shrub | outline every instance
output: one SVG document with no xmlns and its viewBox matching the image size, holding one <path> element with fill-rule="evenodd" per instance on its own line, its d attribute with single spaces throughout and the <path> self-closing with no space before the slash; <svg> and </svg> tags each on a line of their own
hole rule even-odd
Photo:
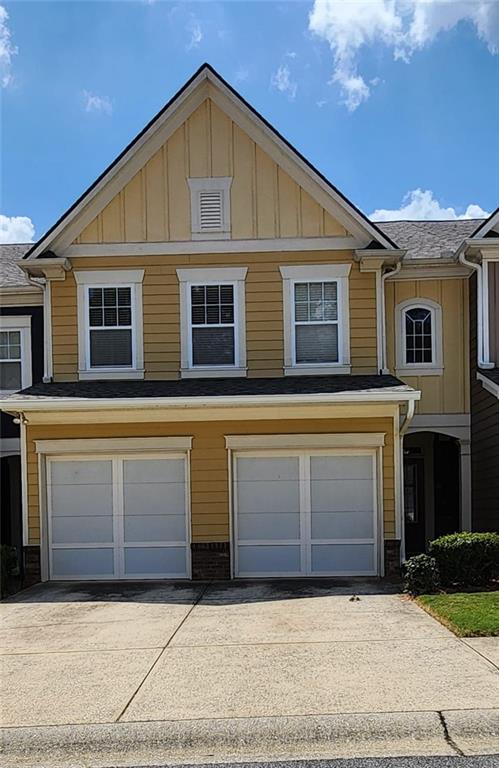
<svg viewBox="0 0 499 768">
<path fill-rule="evenodd" d="M 404 587 L 405 591 L 414 596 L 422 594 L 434 593 L 438 591 L 440 584 L 439 572 L 437 563 L 435 559 L 425 554 L 419 554 L 408 559 L 403 565 Z"/>
<path fill-rule="evenodd" d="M 429 543 L 428 552 L 437 562 L 443 586 L 449 586 L 456 584 L 468 586 L 486 585 L 499 575 L 499 534 L 493 533 L 478 533 L 462 532 L 441 537 Z"/>
</svg>

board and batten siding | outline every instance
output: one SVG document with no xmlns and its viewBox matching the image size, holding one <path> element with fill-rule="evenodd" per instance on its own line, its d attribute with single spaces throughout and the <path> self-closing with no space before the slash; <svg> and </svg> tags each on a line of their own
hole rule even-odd
<svg viewBox="0 0 499 768">
<path fill-rule="evenodd" d="M 228 455 L 225 446 L 225 434 L 251 434 L 342 433 L 369 432 L 386 433 L 383 455 L 383 482 L 384 538 L 392 540 L 395 536 L 395 501 L 394 478 L 393 424 L 392 418 L 327 419 L 241 421 L 114 424 L 98 424 L 98 414 L 92 416 L 89 412 L 89 424 L 53 425 L 28 425 L 27 439 L 28 491 L 28 515 L 29 545 L 40 544 L 40 526 L 38 462 L 34 441 L 43 439 L 140 437 L 193 435 L 191 458 L 191 498 L 192 542 L 225 542 L 230 540 Z"/>
<path fill-rule="evenodd" d="M 436 279 L 434 280 L 412 280 L 386 281 L 386 333 L 388 366 L 391 372 L 396 370 L 395 357 L 395 326 L 397 305 L 408 299 L 430 299 L 440 304 L 442 311 L 442 326 L 443 374 L 432 376 L 400 376 L 407 384 L 422 393 L 420 402 L 416 404 L 416 414 L 436 414 L 469 413 L 469 371 L 468 346 L 469 324 L 468 295 L 468 279 Z"/>
<path fill-rule="evenodd" d="M 81 233 L 75 240 L 75 244 L 98 243 L 186 241 L 191 239 L 190 193 L 187 178 L 232 177 L 231 196 L 231 239 L 345 236 L 347 231 L 304 190 L 210 99 L 206 99 Z"/>
<path fill-rule="evenodd" d="M 104 278 L 106 269 L 144 268 L 145 272 L 143 286 L 144 361 L 146 379 L 169 379 L 178 377 L 180 366 L 180 295 L 176 267 L 247 266 L 246 291 L 246 327 L 248 376 L 283 376 L 284 351 L 283 302 L 283 283 L 279 269 L 280 265 L 352 263 L 349 282 L 350 331 L 352 373 L 376 373 L 376 305 L 374 272 L 361 272 L 350 251 L 318 251 L 313 254 L 309 252 L 194 255 L 88 258 L 80 257 L 72 259 L 74 270 L 102 269 Z M 78 376 L 77 292 L 73 274 L 68 272 L 64 281 L 52 282 L 53 368 L 55 381 L 76 380 Z"/>
</svg>

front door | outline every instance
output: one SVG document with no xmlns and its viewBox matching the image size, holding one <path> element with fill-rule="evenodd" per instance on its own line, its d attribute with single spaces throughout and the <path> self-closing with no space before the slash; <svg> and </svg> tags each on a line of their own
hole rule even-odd
<svg viewBox="0 0 499 768">
<path fill-rule="evenodd" d="M 409 451 L 404 457 L 404 500 L 406 557 L 424 552 L 426 544 L 424 501 L 424 460 L 422 455 L 414 454 Z"/>
</svg>

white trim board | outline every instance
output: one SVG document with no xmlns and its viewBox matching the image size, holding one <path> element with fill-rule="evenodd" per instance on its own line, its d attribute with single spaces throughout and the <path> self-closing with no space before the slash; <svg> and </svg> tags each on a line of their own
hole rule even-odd
<svg viewBox="0 0 499 768">
<path fill-rule="evenodd" d="M 483 388 L 496 397 L 499 398 L 499 386 L 489 378 L 478 372 L 477 373 L 477 380 L 481 382 Z"/>
<path fill-rule="evenodd" d="M 318 434 L 244 435 L 225 435 L 225 447 L 232 450 L 278 449 L 350 448 L 355 449 L 380 447 L 385 445 L 385 433 L 322 433 Z"/>
<path fill-rule="evenodd" d="M 117 453 L 132 452 L 136 453 L 158 451 L 187 451 L 192 449 L 192 436 L 187 436 L 173 437 L 125 438 L 98 438 L 35 440 L 35 449 L 37 453 L 48 454 L 89 453 Z"/>
</svg>

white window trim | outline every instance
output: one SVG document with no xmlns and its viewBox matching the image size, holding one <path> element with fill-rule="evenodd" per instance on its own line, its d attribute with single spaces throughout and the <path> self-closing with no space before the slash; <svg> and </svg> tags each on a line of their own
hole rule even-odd
<svg viewBox="0 0 499 768">
<path fill-rule="evenodd" d="M 181 338 L 181 378 L 222 377 L 229 377 L 246 376 L 246 338 L 245 315 L 245 280 L 248 268 L 228 267 L 226 268 L 190 268 L 176 270 L 180 286 L 180 316 Z M 192 361 L 191 289 L 192 285 L 222 285 L 234 285 L 234 365 L 222 366 L 193 366 Z"/>
<path fill-rule="evenodd" d="M 190 191 L 191 205 L 191 232 L 193 241 L 194 240 L 229 239 L 231 230 L 230 189 L 232 182 L 232 177 L 208 177 L 204 178 L 188 178 L 188 183 Z M 206 231 L 202 231 L 200 223 L 200 193 L 206 191 L 220 191 L 223 193 L 222 210 L 222 227 L 218 230 Z"/>
<path fill-rule="evenodd" d="M 287 266 L 279 267 L 283 280 L 284 347 L 284 371 L 286 375 L 349 374 L 351 373 L 350 353 L 349 302 L 349 276 L 351 269 L 351 264 L 327 264 L 323 265 Z M 336 281 L 338 285 L 338 358 L 338 363 L 296 364 L 295 357 L 294 286 L 296 282 L 329 282 Z"/>
<path fill-rule="evenodd" d="M 77 285 L 78 320 L 78 352 L 79 374 L 80 380 L 125 379 L 144 379 L 143 338 L 142 285 L 144 274 L 144 269 L 138 270 L 107 270 L 81 271 L 75 270 L 74 274 Z M 125 367 L 90 367 L 88 311 L 88 287 L 131 287 L 132 317 L 132 365 Z"/>
<path fill-rule="evenodd" d="M 31 337 L 31 315 L 16 316 L 8 315 L 2 315 L 0 318 L 0 330 L 5 331 L 19 331 L 21 344 L 21 390 L 31 386 L 32 382 L 32 360 Z M 4 396 L 20 390 L 2 389 L 0 392 Z M 3 362 L 9 362 L 8 360 Z"/>
<path fill-rule="evenodd" d="M 431 376 L 442 375 L 444 367 L 443 362 L 442 321 L 442 310 L 440 304 L 429 299 L 423 298 L 410 298 L 398 304 L 395 311 L 396 361 L 396 375 Z M 431 314 L 432 332 L 432 363 L 407 363 L 405 356 L 405 314 L 408 310 L 419 307 L 429 310 Z"/>
</svg>

